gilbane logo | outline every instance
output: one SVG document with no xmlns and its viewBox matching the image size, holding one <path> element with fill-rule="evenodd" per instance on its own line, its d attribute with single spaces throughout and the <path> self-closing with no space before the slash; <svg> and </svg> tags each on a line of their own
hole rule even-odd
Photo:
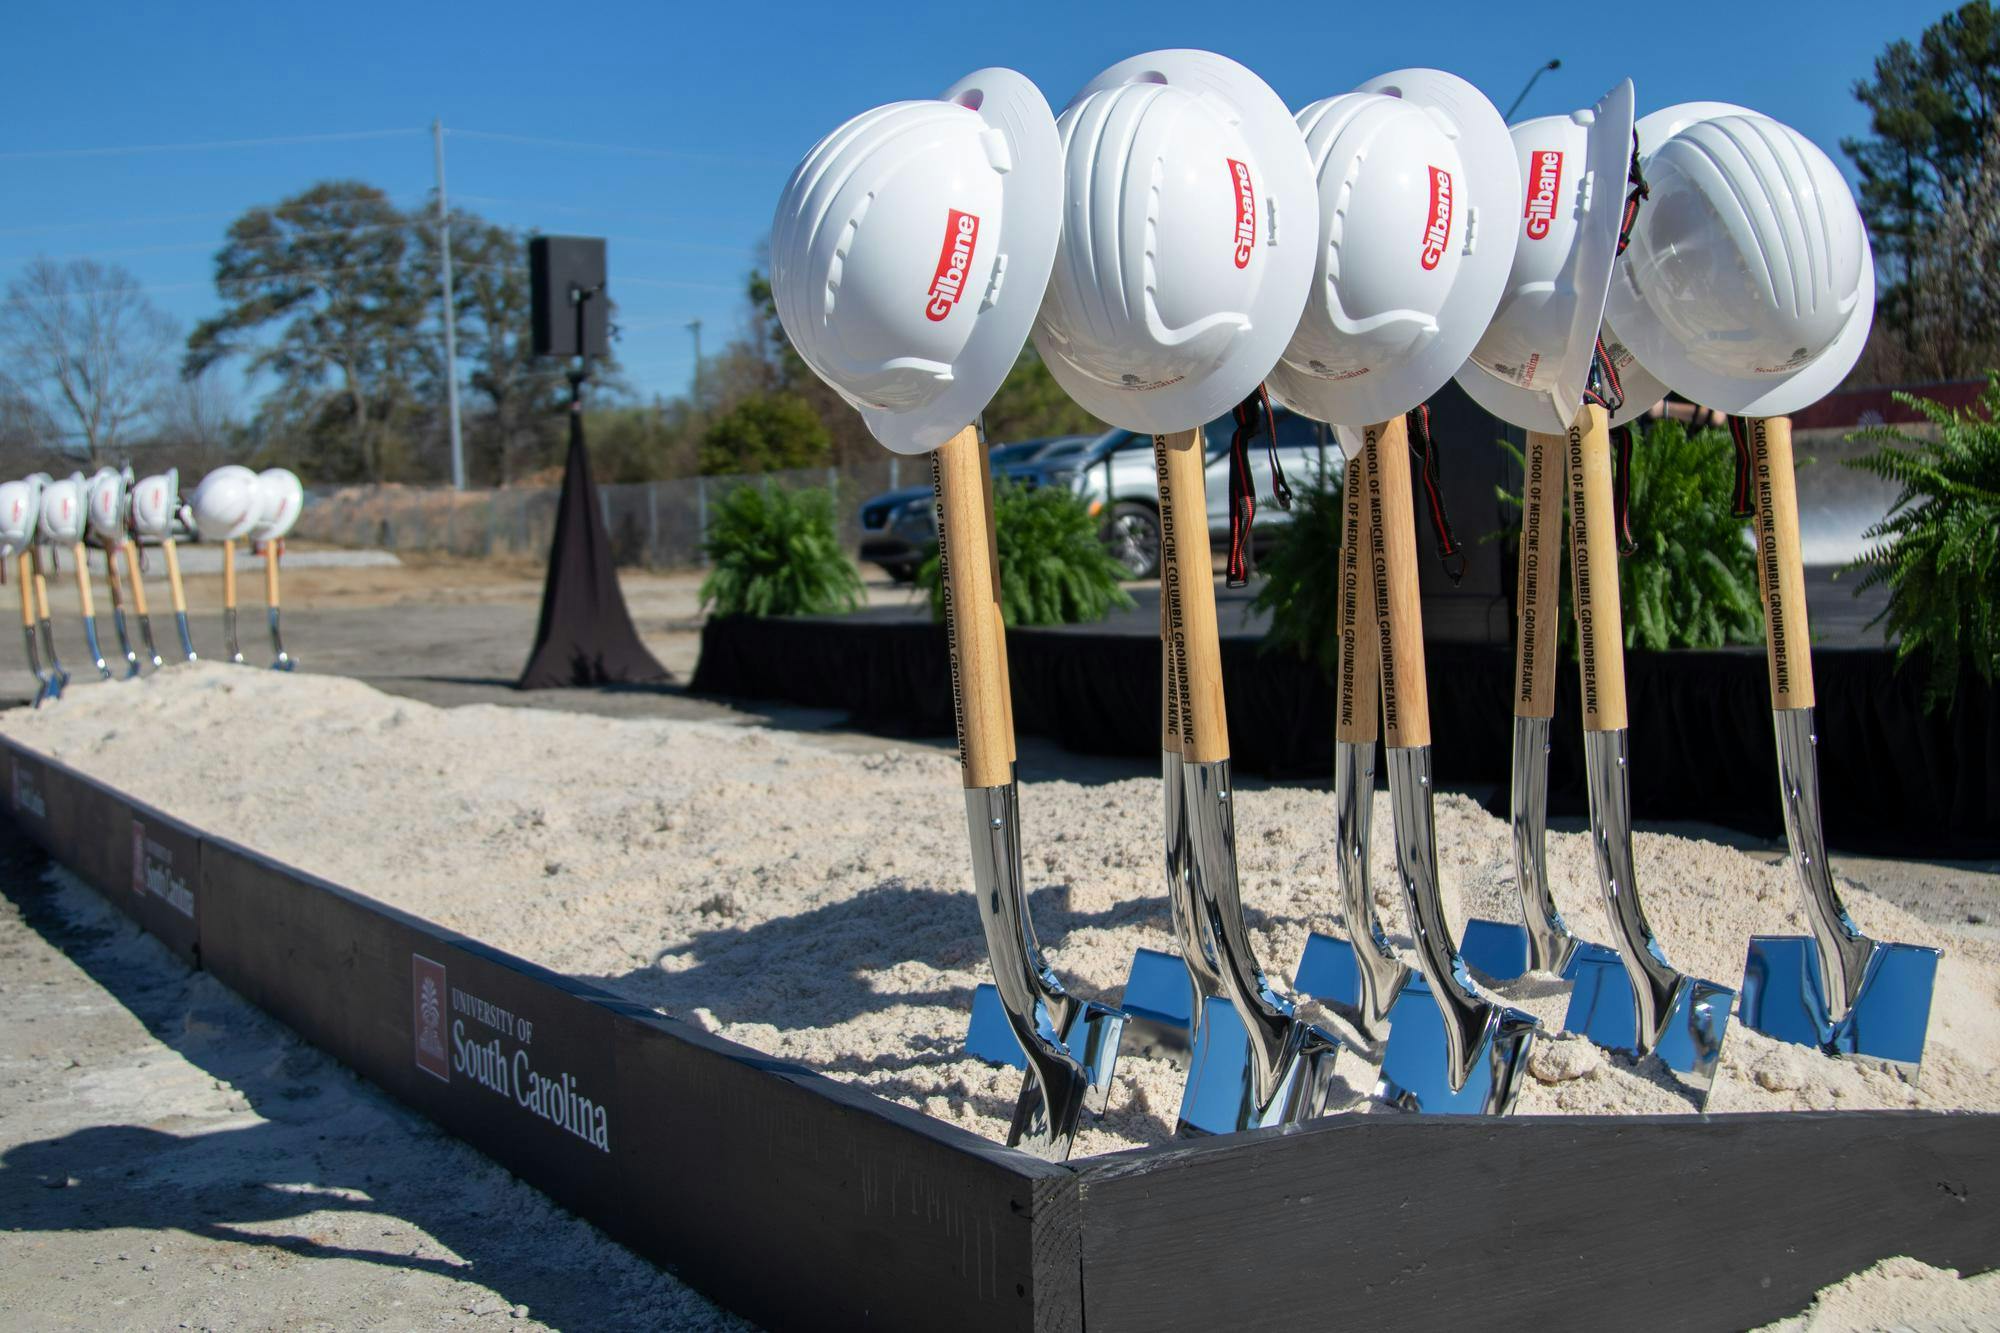
<svg viewBox="0 0 2000 1333">
<path fill-rule="evenodd" d="M 1245 163 L 1234 159 L 1226 159 L 1231 174 L 1236 210 L 1234 264 L 1239 269 L 1247 269 L 1256 241 L 1256 216 L 1254 188 L 1250 171 Z"/>
<path fill-rule="evenodd" d="M 1429 217 L 1423 240 L 1421 267 L 1427 271 L 1434 270 L 1443 258 L 1449 239 L 1452 217 L 1452 182 L 1449 173 L 1432 165 L 1429 169 L 1430 185 Z"/>
<path fill-rule="evenodd" d="M 1528 238 L 1538 240 L 1546 238 L 1550 231 L 1560 190 L 1563 154 L 1555 150 L 1537 150 L 1532 156 L 1524 216 L 1527 220 L 1524 232 Z"/>
<path fill-rule="evenodd" d="M 980 219 L 976 216 L 951 208 L 948 215 L 943 246 L 928 296 L 926 315 L 932 322 L 941 322 L 948 316 L 960 299 L 976 245 Z"/>
</svg>

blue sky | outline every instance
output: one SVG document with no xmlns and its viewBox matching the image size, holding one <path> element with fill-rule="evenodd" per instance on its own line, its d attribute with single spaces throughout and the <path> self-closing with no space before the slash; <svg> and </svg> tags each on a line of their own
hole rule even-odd
<svg viewBox="0 0 2000 1333">
<path fill-rule="evenodd" d="M 1654 7 L 1401 3 L 1262 7 L 1177 1 L 872 8 L 850 4 L 569 5 L 275 4 L 104 5 L 72 1 L 14 7 L 0 92 L 0 282 L 36 254 L 91 255 L 128 266 L 184 325 L 216 309 L 210 260 L 231 217 L 328 177 L 360 177 L 414 206 L 434 184 L 429 122 L 444 119 L 451 198 L 507 225 L 609 236 L 612 280 L 626 331 L 619 354 L 640 393 L 685 392 L 693 364 L 687 320 L 700 317 L 709 352 L 742 327 L 742 281 L 789 168 L 826 130 L 867 105 L 935 92 L 978 65 L 1011 65 L 1036 80 L 1057 110 L 1090 75 L 1123 56 L 1164 46 L 1206 46 L 1257 69 L 1294 108 L 1401 65 L 1436 65 L 1470 78 L 1504 109 L 1538 63 L 1560 56 L 1564 68 L 1541 78 L 1517 119 L 1587 104 L 1620 76 L 1635 79 L 1641 109 L 1698 97 L 1746 103 L 1797 126 L 1840 160 L 1837 141 L 1867 128 L 1849 90 L 1889 39 L 1917 36 L 1946 6 L 1830 0 L 1812 7 L 1704 0 Z M 151 151 L 78 151 L 270 139 L 289 142 Z"/>
</svg>

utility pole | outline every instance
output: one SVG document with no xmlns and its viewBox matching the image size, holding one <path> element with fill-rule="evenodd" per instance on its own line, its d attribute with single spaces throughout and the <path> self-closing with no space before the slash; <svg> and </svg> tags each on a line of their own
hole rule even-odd
<svg viewBox="0 0 2000 1333">
<path fill-rule="evenodd" d="M 702 321 L 696 317 L 685 326 L 692 332 L 694 353 L 693 398 L 694 415 L 699 420 L 702 410 L 701 375 L 702 375 L 701 340 Z"/>
<path fill-rule="evenodd" d="M 450 246 L 444 153 L 441 119 L 433 119 L 433 132 L 436 175 L 436 212 L 441 260 L 443 315 L 446 359 L 446 382 L 449 426 L 452 485 L 455 490 L 464 491 L 466 484 L 462 440 L 456 357 L 455 318 L 452 259 Z"/>
</svg>

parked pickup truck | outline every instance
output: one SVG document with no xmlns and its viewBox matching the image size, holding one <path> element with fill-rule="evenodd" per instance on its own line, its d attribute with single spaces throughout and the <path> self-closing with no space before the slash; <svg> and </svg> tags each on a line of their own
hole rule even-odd
<svg viewBox="0 0 2000 1333">
<path fill-rule="evenodd" d="M 1157 576 L 1160 554 L 1160 532 L 1152 437 L 1115 428 L 1099 438 L 1078 462 L 1072 487 L 1103 518 L 1108 546 L 1130 578 L 1143 579 Z M 1278 455 L 1287 478 L 1295 489 L 1321 476 L 1339 477 L 1344 457 L 1330 427 L 1280 408 L 1276 410 Z M 1205 426 L 1207 510 L 1211 544 L 1226 545 L 1229 536 L 1228 445 L 1235 428 L 1233 418 L 1225 416 Z M 1272 500 L 1272 484 L 1267 452 L 1268 438 L 1260 433 L 1250 448 L 1257 507 L 1252 543 L 1291 517 Z"/>
</svg>

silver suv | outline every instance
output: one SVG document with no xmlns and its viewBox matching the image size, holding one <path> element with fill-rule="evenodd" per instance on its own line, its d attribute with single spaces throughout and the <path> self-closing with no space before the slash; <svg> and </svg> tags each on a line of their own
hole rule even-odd
<svg viewBox="0 0 2000 1333">
<path fill-rule="evenodd" d="M 1093 514 L 1103 520 L 1109 549 L 1133 580 L 1156 577 L 1160 558 L 1160 532 L 1152 437 L 1115 428 L 1100 436 L 1078 462 L 1072 489 L 1087 500 Z M 1340 477 L 1345 458 L 1330 427 L 1279 408 L 1275 413 L 1279 462 L 1295 491 L 1320 477 Z M 1229 537 L 1228 448 L 1236 424 L 1227 414 L 1203 428 L 1206 451 L 1206 499 L 1211 543 L 1225 546 Z M 1272 480 L 1267 454 L 1268 438 L 1260 432 L 1249 450 L 1257 504 L 1252 540 L 1292 517 L 1272 500 Z"/>
</svg>

